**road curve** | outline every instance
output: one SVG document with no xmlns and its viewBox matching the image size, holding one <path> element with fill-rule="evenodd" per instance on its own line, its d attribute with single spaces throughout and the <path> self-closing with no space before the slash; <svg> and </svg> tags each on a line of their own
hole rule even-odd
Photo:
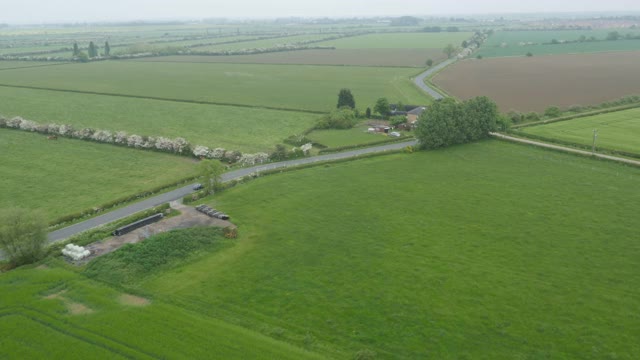
<svg viewBox="0 0 640 360">
<path fill-rule="evenodd" d="M 64 240 L 74 235 L 93 228 L 110 223 L 129 216 L 141 211 L 169 202 L 180 199 L 193 192 L 193 183 L 172 191 L 154 196 L 150 198 L 87 220 L 49 233 L 48 236 L 48 243 L 54 243 Z M 407 146 L 411 146 L 416 145 L 416 141 L 404 142 L 354 150 L 286 161 L 255 166 L 231 171 L 222 175 L 222 181 L 225 182 L 240 178 L 256 172 L 301 165 L 318 162 L 344 159 L 357 157 L 361 155 L 392 150 L 402 149 Z"/>
<path fill-rule="evenodd" d="M 445 97 L 434 89 L 429 86 L 425 83 L 425 79 L 430 76 L 456 61 L 456 58 L 451 58 L 432 67 L 427 70 L 419 75 L 414 79 L 414 83 L 421 89 L 437 100 L 443 99 Z"/>
</svg>

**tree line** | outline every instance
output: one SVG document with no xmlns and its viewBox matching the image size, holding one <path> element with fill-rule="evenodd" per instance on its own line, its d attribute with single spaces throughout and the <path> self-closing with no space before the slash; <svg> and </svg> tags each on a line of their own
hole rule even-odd
<svg viewBox="0 0 640 360">
<path fill-rule="evenodd" d="M 98 46 L 91 40 L 87 49 L 87 53 L 79 49 L 78 42 L 74 43 L 73 50 L 73 57 L 78 59 L 81 61 L 85 62 L 90 59 L 95 58 L 100 56 L 99 50 L 100 50 Z M 111 49 L 109 42 L 105 40 L 102 56 L 109 57 Z"/>
</svg>

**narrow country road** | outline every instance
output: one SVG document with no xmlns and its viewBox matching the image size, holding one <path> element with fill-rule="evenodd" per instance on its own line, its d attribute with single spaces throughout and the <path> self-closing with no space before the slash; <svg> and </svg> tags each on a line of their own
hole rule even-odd
<svg viewBox="0 0 640 360">
<path fill-rule="evenodd" d="M 48 234 L 48 243 L 54 243 L 66 239 L 74 235 L 93 228 L 110 223 L 147 209 L 169 202 L 180 199 L 193 192 L 193 184 L 169 192 L 154 196 L 144 200 L 67 227 L 52 232 Z M 222 181 L 225 182 L 243 177 L 253 173 L 268 170 L 288 167 L 324 161 L 328 161 L 349 158 L 354 158 L 361 155 L 392 150 L 401 149 L 407 146 L 412 146 L 416 144 L 416 141 L 404 142 L 372 147 L 337 153 L 323 155 L 255 166 L 236 170 L 226 173 L 222 175 Z"/>
<path fill-rule="evenodd" d="M 439 100 L 444 98 L 444 96 L 434 89 L 425 84 L 425 79 L 430 76 L 456 61 L 456 58 L 452 58 L 438 64 L 419 75 L 414 79 L 414 83 L 420 88 L 434 98 L 434 99 Z"/>
<path fill-rule="evenodd" d="M 510 136 L 498 133 L 490 133 L 490 135 L 496 138 L 519 143 L 534 145 L 540 147 L 551 149 L 588 156 L 592 156 L 598 158 L 615 161 L 632 165 L 636 166 L 640 166 L 640 161 L 636 160 L 601 154 L 588 151 L 582 150 L 536 141 L 520 138 Z"/>
</svg>

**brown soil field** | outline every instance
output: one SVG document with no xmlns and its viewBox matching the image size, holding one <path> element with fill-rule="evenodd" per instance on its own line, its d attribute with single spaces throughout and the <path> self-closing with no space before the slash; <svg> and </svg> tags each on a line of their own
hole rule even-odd
<svg viewBox="0 0 640 360">
<path fill-rule="evenodd" d="M 476 60 L 472 59 L 461 61 L 447 68 L 433 78 L 435 84 L 457 98 L 468 99 L 477 96 L 486 96 L 496 101 L 501 111 L 506 112 L 512 110 L 527 112 L 531 111 L 542 112 L 551 105 L 565 108 L 575 105 L 593 105 L 627 96 L 640 94 L 640 51 L 590 54 L 554 55 L 535 57 L 514 57 Z"/>
<path fill-rule="evenodd" d="M 184 62 L 193 62 L 236 63 L 241 64 L 245 63 L 262 64 L 319 65 L 379 66 L 408 67 L 424 67 L 426 60 L 430 58 L 436 62 L 444 60 L 445 56 L 441 49 L 337 49 L 333 50 L 306 50 L 249 55 L 219 56 L 172 56 L 152 58 L 146 58 L 134 61 Z"/>
</svg>

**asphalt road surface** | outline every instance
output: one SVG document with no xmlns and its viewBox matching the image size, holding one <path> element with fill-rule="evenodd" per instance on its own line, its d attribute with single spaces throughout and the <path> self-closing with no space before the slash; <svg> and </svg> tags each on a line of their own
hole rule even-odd
<svg viewBox="0 0 640 360">
<path fill-rule="evenodd" d="M 442 99 L 445 97 L 434 89 L 430 87 L 425 83 L 425 79 L 440 70 L 456 61 L 456 58 L 452 58 L 438 64 L 422 73 L 414 79 L 414 83 L 420 88 L 431 96 L 437 100 Z"/>
</svg>

